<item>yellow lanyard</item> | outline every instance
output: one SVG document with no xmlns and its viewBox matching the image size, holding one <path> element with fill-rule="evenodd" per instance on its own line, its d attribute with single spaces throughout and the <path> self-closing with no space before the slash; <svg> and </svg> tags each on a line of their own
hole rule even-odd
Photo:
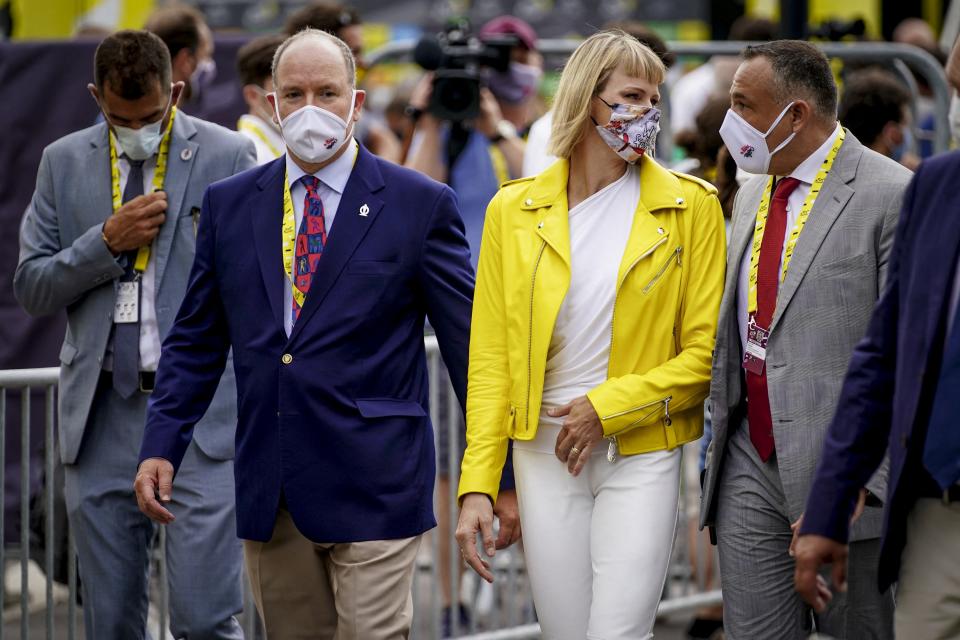
<svg viewBox="0 0 960 640">
<path fill-rule="evenodd" d="M 263 131 L 254 123 L 246 120 L 240 120 L 238 123 L 238 131 L 248 131 L 254 135 L 263 142 L 263 143 L 272 154 L 274 158 L 278 158 L 282 154 L 271 142 Z"/>
<path fill-rule="evenodd" d="M 844 128 L 840 127 L 837 138 L 827 155 L 803 203 L 796 222 L 787 242 L 780 281 L 784 279 L 801 232 L 829 171 L 845 138 Z M 770 197 L 773 187 L 773 178 L 771 175 L 763 193 L 756 219 L 750 262 L 748 298 L 748 312 L 751 316 L 756 313 L 758 307 L 757 294 L 759 259 L 770 203 Z"/>
<path fill-rule="evenodd" d="M 176 107 L 172 107 L 169 121 L 160 144 L 157 160 L 157 165 L 153 176 L 151 192 L 163 189 L 170 144 L 172 128 L 177 111 Z M 120 172 L 117 152 L 112 133 L 108 134 L 110 153 L 112 188 L 112 205 L 114 214 L 122 205 L 122 195 L 120 185 Z M 150 245 L 139 247 L 134 265 L 135 272 L 142 273 L 147 269 L 150 253 Z"/>
<path fill-rule="evenodd" d="M 282 253 L 284 268 L 292 289 L 292 294 L 299 307 L 303 306 L 306 294 L 296 287 L 293 275 L 293 263 L 295 255 L 296 229 L 295 215 L 287 170 L 285 169 L 284 177 L 283 200 L 284 214 L 282 224 Z"/>
<path fill-rule="evenodd" d="M 282 245 L 282 255 L 284 270 L 290 282 L 293 296 L 298 305 L 302 308 L 306 294 L 297 288 L 293 274 L 293 265 L 295 254 L 297 230 L 295 214 L 292 199 L 288 172 L 285 168 L 284 179 L 283 198 Z M 353 144 L 354 165 L 358 156 L 358 148 L 351 139 L 346 144 Z"/>
</svg>

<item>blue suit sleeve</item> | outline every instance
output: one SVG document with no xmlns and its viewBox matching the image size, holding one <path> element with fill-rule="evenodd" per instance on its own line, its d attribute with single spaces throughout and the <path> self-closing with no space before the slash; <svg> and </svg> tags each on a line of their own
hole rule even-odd
<svg viewBox="0 0 960 640">
<path fill-rule="evenodd" d="M 186 292 L 174 324 L 163 344 L 154 391 L 149 401 L 144 435 L 140 453 L 140 461 L 150 458 L 164 458 L 178 468 L 192 437 L 193 428 L 205 413 L 213 398 L 224 370 L 230 347 L 226 317 L 217 286 L 215 267 L 215 217 L 210 188 L 205 191 L 197 234 L 196 253 Z"/>
<path fill-rule="evenodd" d="M 453 191 L 444 186 L 436 201 L 425 233 L 420 264 L 420 284 L 426 306 L 427 316 L 436 333 L 439 346 L 462 411 L 465 407 L 470 326 L 475 277 L 470 261 L 470 252 L 463 223 Z M 514 485 L 511 456 L 508 454 L 500 489 L 512 489 Z"/>
<path fill-rule="evenodd" d="M 855 348 L 843 386 L 835 415 L 826 435 L 823 452 L 811 487 L 801 529 L 801 534 L 818 534 L 846 544 L 849 537 L 849 520 L 854 510 L 860 488 L 864 487 L 884 459 L 892 421 L 900 292 L 901 262 L 909 247 L 908 235 L 918 183 L 922 180 L 922 167 L 908 186 L 888 267 L 885 289 L 873 313 L 866 336 Z"/>
</svg>

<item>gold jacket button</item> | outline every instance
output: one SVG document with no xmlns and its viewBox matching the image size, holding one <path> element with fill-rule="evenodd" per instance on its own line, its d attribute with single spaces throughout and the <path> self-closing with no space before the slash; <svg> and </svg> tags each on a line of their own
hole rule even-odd
<svg viewBox="0 0 960 640">
<path fill-rule="evenodd" d="M 293 360 L 293 356 L 291 354 L 287 353 L 281 357 L 281 359 L 282 363 L 286 365 L 291 364 Z"/>
</svg>

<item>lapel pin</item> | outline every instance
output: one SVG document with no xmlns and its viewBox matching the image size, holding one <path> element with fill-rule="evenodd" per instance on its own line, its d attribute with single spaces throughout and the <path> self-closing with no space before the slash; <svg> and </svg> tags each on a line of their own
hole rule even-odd
<svg viewBox="0 0 960 640">
<path fill-rule="evenodd" d="M 181 151 L 180 157 L 182 161 L 189 161 L 192 157 L 193 153 L 191 148 L 186 148 Z"/>
<path fill-rule="evenodd" d="M 367 204 L 363 204 L 360 209 L 358 214 L 362 217 L 367 217 L 370 211 L 370 209 L 368 205 Z"/>
</svg>

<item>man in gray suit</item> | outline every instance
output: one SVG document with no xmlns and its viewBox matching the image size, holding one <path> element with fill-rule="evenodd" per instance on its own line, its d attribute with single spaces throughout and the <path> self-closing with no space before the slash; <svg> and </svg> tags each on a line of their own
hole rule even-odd
<svg viewBox="0 0 960 640">
<path fill-rule="evenodd" d="M 816 618 L 793 590 L 792 542 L 853 347 L 863 335 L 883 282 L 903 190 L 911 174 L 898 164 L 864 147 L 837 123 L 837 93 L 829 62 L 815 46 L 800 41 L 775 41 L 746 48 L 731 90 L 731 106 L 720 133 L 740 168 L 759 175 L 743 186 L 735 200 L 725 289 L 719 318 L 711 392 L 714 439 L 707 456 L 700 524 L 715 527 L 724 599 L 724 627 L 730 640 L 805 639 L 813 628 L 837 638 L 892 638 L 892 595 L 878 592 L 876 571 L 880 528 L 880 508 L 867 507 L 854 528 L 849 592 Z M 885 495 L 885 478 L 879 473 L 860 494 L 865 499 Z"/>
<path fill-rule="evenodd" d="M 196 224 L 205 187 L 255 164 L 253 144 L 237 134 L 175 111 L 184 83 L 172 83 L 169 54 L 161 39 L 144 31 L 121 31 L 103 40 L 95 55 L 95 85 L 89 87 L 107 120 L 54 142 L 43 152 L 35 192 L 22 224 L 20 257 L 14 280 L 15 295 L 33 316 L 67 310 L 68 326 L 60 356 L 59 448 L 65 468 L 67 512 L 75 534 L 82 581 L 86 637 L 98 640 L 130 640 L 146 636 L 149 550 L 156 529 L 138 510 L 130 477 L 137 464 L 147 405 L 163 337 L 168 333 L 184 294 L 194 255 Z M 241 548 L 235 532 L 232 462 L 236 416 L 232 367 L 227 367 L 215 400 L 197 429 L 179 474 L 172 504 L 177 520 L 168 527 L 167 548 L 172 633 L 176 638 L 243 638 L 235 616 L 242 609 Z"/>
</svg>

